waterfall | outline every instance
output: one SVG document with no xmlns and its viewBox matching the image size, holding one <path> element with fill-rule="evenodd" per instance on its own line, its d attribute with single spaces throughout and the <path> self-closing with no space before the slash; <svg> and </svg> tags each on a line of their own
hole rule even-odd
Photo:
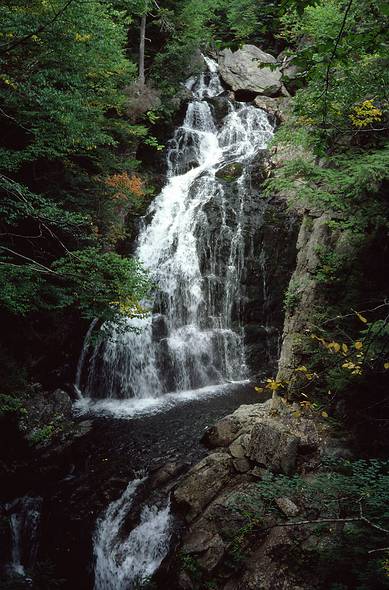
<svg viewBox="0 0 389 590">
<path fill-rule="evenodd" d="M 76 375 L 74 386 L 75 391 L 79 399 L 83 398 L 82 397 L 81 388 L 81 379 L 82 371 L 85 361 L 90 345 L 90 338 L 98 320 L 94 319 L 91 323 L 84 339 L 83 347 L 81 352 L 77 366 Z"/>
<path fill-rule="evenodd" d="M 168 552 L 171 534 L 170 501 L 166 502 L 163 507 L 145 505 L 140 514 L 139 523 L 129 534 L 125 533 L 125 520 L 130 511 L 138 487 L 146 480 L 139 479 L 130 482 L 121 497 L 109 505 L 102 517 L 98 520 L 94 537 L 95 577 L 94 590 L 128 590 L 145 581 L 155 572 Z"/>
<path fill-rule="evenodd" d="M 207 71 L 197 77 L 192 77 L 186 84 L 193 94 L 182 126 L 178 128 L 167 147 L 167 184 L 150 207 L 147 218 L 152 220 L 140 231 L 136 255 L 148 270 L 158 289 L 151 306 L 154 312 L 145 319 L 128 320 L 130 330 L 125 333 L 115 333 L 107 340 L 101 341 L 89 356 L 83 351 L 80 360 L 77 381 L 86 398 L 124 399 L 133 398 L 149 399 L 168 393 L 192 390 L 247 378 L 242 327 L 240 319 L 243 302 L 241 288 L 245 262 L 245 238 L 246 210 L 251 197 L 249 164 L 258 153 L 266 147 L 272 135 L 272 127 L 263 111 L 245 103 L 237 103 L 223 97 L 226 113 L 220 124 L 216 119 L 212 102 L 223 92 L 215 61 L 205 57 Z M 220 171 L 229 164 L 236 164 L 241 173 L 235 181 L 226 183 L 220 176 Z"/>
<path fill-rule="evenodd" d="M 42 498 L 25 496 L 5 505 L 6 511 L 9 515 L 9 522 L 11 537 L 11 560 L 7 568 L 10 573 L 25 576 L 32 571 L 35 564 L 38 550 L 39 531 L 41 512 Z"/>
</svg>

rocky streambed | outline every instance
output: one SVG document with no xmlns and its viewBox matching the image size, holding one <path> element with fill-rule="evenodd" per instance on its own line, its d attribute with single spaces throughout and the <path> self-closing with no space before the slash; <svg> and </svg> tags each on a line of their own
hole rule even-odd
<svg viewBox="0 0 389 590">
<path fill-rule="evenodd" d="M 169 497 L 170 489 L 193 464 L 206 454 L 206 447 L 199 441 L 207 427 L 241 404 L 252 404 L 259 400 L 252 384 L 228 384 L 203 397 L 187 401 L 178 400 L 170 406 L 126 419 L 114 418 L 108 414 L 101 416 L 83 416 L 75 423 L 72 435 L 48 448 L 43 447 L 29 456 L 26 463 L 20 462 L 18 471 L 6 474 L 7 484 L 2 490 L 2 502 L 3 525 L 0 531 L 2 546 L 2 570 L 18 575 L 12 568 L 12 551 L 16 540 L 20 545 L 19 560 L 27 575 L 30 571 L 44 571 L 44 576 L 53 581 L 62 580 L 64 588 L 73 590 L 94 588 L 94 572 L 93 537 L 98 518 L 110 504 L 120 498 L 131 480 L 146 478 L 127 517 L 126 535 L 138 524 L 141 507 L 146 503 L 158 503 Z M 8 523 L 13 514 L 18 515 L 23 508 L 24 498 L 40 498 L 34 563 L 29 562 L 29 531 L 27 526 L 18 540 L 14 539 Z M 171 528 L 180 528 L 180 517 Z M 160 589 L 165 588 L 165 582 L 161 582 Z M 66 416 L 70 428 L 70 415 Z M 65 398 L 63 394 L 61 400 L 63 406 Z M 18 582 L 23 583 L 24 574 Z"/>
</svg>

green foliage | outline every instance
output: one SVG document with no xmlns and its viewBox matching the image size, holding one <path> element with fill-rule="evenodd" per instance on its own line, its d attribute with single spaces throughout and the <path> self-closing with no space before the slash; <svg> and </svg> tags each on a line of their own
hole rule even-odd
<svg viewBox="0 0 389 590">
<path fill-rule="evenodd" d="M 179 556 L 181 569 L 185 571 L 189 576 L 192 581 L 197 587 L 202 578 L 202 571 L 200 566 L 196 559 L 192 555 L 182 552 L 181 552 Z"/>
<path fill-rule="evenodd" d="M 0 419 L 10 414 L 16 414 L 23 413 L 23 405 L 22 400 L 16 397 L 11 396 L 2 394 L 0 394 Z"/>
<path fill-rule="evenodd" d="M 49 442 L 56 431 L 56 427 L 52 424 L 48 424 L 41 428 L 34 430 L 29 437 L 29 441 L 34 445 L 44 444 Z"/>
<path fill-rule="evenodd" d="M 79 150 L 95 150 L 97 145 L 113 144 L 114 140 L 105 127 L 104 114 L 109 109 L 124 110 L 125 98 L 121 90 L 125 83 L 134 73 L 134 68 L 125 58 L 122 50 L 126 35 L 124 15 L 112 10 L 109 4 L 93 0 L 87 3 L 87 11 L 82 3 L 72 2 L 56 20 L 46 27 L 42 23 L 48 22 L 54 13 L 58 13 L 65 4 L 62 0 L 54 0 L 49 4 L 42 0 L 25 3 L 7 3 L 0 8 L 0 63 L 3 73 L 0 82 L 0 100 L 7 106 L 2 113 L 3 123 L 9 125 L 0 151 L 3 170 L 14 170 L 24 162 L 41 158 L 56 159 Z M 12 46 L 23 38 L 27 39 L 18 45 Z M 16 134 L 15 138 L 11 140 L 11 133 Z"/>
<path fill-rule="evenodd" d="M 317 282 L 324 285 L 333 287 L 343 282 L 351 263 L 350 258 L 346 253 L 341 254 L 331 249 L 320 246 L 316 250 L 319 260 L 319 265 L 315 268 L 314 277 Z"/>
<path fill-rule="evenodd" d="M 285 291 L 283 304 L 284 310 L 290 313 L 293 313 L 299 303 L 301 299 L 301 294 L 300 290 L 302 286 L 295 280 L 291 279 L 291 280 L 286 291 Z"/>
<path fill-rule="evenodd" d="M 113 252 L 102 253 L 94 248 L 87 248 L 80 251 L 69 252 L 65 257 L 54 262 L 52 267 L 59 278 L 63 279 L 63 283 L 57 293 L 57 299 L 54 304 L 56 308 L 74 305 L 79 308 L 84 318 L 91 319 L 97 317 L 105 321 L 118 321 L 123 317 L 139 317 L 144 315 L 145 311 L 138 302 L 146 297 L 150 289 L 150 282 L 139 261 L 129 258 L 124 258 Z"/>
<path fill-rule="evenodd" d="M 326 158 L 322 165 L 302 157 L 298 157 L 287 162 L 277 172 L 275 176 L 266 182 L 265 194 L 271 194 L 275 192 L 286 192 L 293 195 L 293 199 L 301 204 L 317 206 L 334 214 L 337 219 L 336 224 L 343 229 L 349 229 L 355 232 L 362 232 L 386 223 L 387 203 L 383 190 L 384 184 L 388 178 L 389 145 L 385 145 L 381 149 L 373 150 L 351 149 Z"/>
<path fill-rule="evenodd" d="M 9 327 L 18 330 L 18 319 L 23 317 L 31 329 L 30 349 L 35 337 L 44 356 L 44 328 L 62 314 L 62 322 L 71 323 L 74 317 L 89 319 L 95 316 L 112 323 L 128 316 L 143 314 L 139 301 L 147 292 L 145 272 L 134 261 L 108 251 L 118 247 L 125 254 L 133 219 L 141 210 L 150 192 L 143 178 L 134 172 L 139 167 L 134 155 L 139 142 L 148 138 L 148 124 L 131 124 L 126 90 L 136 75 L 136 67 L 126 54 L 128 28 L 131 24 L 130 10 L 137 14 L 135 5 L 97 0 L 78 2 L 35 0 L 29 2 L 8 0 L 0 6 L 0 126 L 0 311 L 2 323 L 9 329 L 4 334 L 2 349 L 7 350 L 5 371 L 13 383 L 14 358 L 24 346 L 24 341 L 18 345 Z M 33 351 L 27 350 L 26 362 L 34 366 Z M 152 137 L 148 141 L 159 149 L 159 144 Z"/>
<path fill-rule="evenodd" d="M 284 164 L 267 183 L 267 193 L 284 192 L 303 205 L 318 207 L 336 217 L 338 226 L 358 232 L 364 232 L 386 223 L 388 208 L 384 187 L 388 179 L 389 159 L 388 144 L 385 140 L 387 101 L 385 90 L 388 84 L 388 69 L 384 66 L 387 49 L 387 14 L 382 3 L 371 0 L 346 4 L 339 0 L 325 0 L 305 7 L 302 13 L 295 7 L 282 16 L 283 36 L 296 47 L 293 63 L 300 68 L 300 80 L 304 80 L 304 86 L 298 90 L 293 100 L 294 116 L 277 134 L 276 141 L 281 147 L 286 144 L 295 147 L 295 155 Z"/>
<path fill-rule="evenodd" d="M 296 94 L 295 109 L 298 114 L 306 119 L 318 130 L 317 148 L 337 141 L 340 135 L 353 128 L 352 120 L 350 115 L 355 107 L 367 99 L 373 99 L 375 104 L 384 108 L 387 103 L 385 91 L 388 81 L 387 69 L 383 66 L 386 53 L 386 43 L 387 17 L 381 9 L 382 5 L 374 0 L 367 0 L 346 5 L 340 0 L 325 0 L 305 9 L 302 15 L 298 15 L 296 11 L 290 11 L 282 18 L 285 28 L 284 35 L 290 41 L 298 43 L 304 37 L 304 42 L 299 44 L 295 63 L 301 66 L 307 85 Z M 353 132 L 359 131 L 354 127 Z"/>
<path fill-rule="evenodd" d="M 367 550 L 382 548 L 386 541 L 386 533 L 373 528 L 369 523 L 387 529 L 389 524 L 388 502 L 389 498 L 389 462 L 374 460 L 347 462 L 327 461 L 322 471 L 307 479 L 297 475 L 291 477 L 269 473 L 264 476 L 250 496 L 246 494 L 236 500 L 236 509 L 248 519 L 245 528 L 253 541 L 269 516 L 281 523 L 289 522 L 293 531 L 293 522 L 310 521 L 302 527 L 317 541 L 304 548 L 298 543 L 290 548 L 290 567 L 297 569 L 303 567 L 306 573 L 312 572 L 320 582 L 320 587 L 327 588 L 343 587 L 348 590 L 352 588 L 369 589 L 383 589 L 389 587 L 389 581 L 381 553 L 368 554 Z M 301 513 L 294 517 L 286 519 L 279 511 L 275 501 L 279 497 L 288 497 L 297 503 Z M 354 519 L 339 528 L 335 523 L 343 519 Z M 330 519 L 328 523 L 314 522 L 323 518 Z M 364 518 L 369 522 L 360 519 L 361 509 Z"/>
</svg>

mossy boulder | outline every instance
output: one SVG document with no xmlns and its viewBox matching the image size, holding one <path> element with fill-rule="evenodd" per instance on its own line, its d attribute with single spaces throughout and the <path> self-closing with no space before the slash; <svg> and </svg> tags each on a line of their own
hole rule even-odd
<svg viewBox="0 0 389 590">
<path fill-rule="evenodd" d="M 231 163 L 224 166 L 216 172 L 216 177 L 226 182 L 232 182 L 238 179 L 242 175 L 243 169 L 243 165 L 239 163 Z"/>
</svg>

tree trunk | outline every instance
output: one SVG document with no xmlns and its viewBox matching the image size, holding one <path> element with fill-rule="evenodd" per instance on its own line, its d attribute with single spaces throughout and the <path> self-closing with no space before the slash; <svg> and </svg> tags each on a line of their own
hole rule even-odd
<svg viewBox="0 0 389 590">
<path fill-rule="evenodd" d="M 146 20 L 146 14 L 141 16 L 140 34 L 139 55 L 139 81 L 141 84 L 145 84 L 145 42 Z"/>
</svg>

